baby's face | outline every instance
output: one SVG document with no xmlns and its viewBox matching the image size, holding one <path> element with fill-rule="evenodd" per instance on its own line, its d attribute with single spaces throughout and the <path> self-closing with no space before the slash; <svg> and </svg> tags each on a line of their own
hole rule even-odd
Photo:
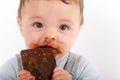
<svg viewBox="0 0 120 80">
<path fill-rule="evenodd" d="M 45 0 L 30 0 L 30 2 L 26 2 L 25 5 L 22 10 L 22 14 L 21 18 L 22 19 L 18 18 L 18 23 L 20 27 L 21 32 L 25 40 L 25 41 L 27 48 L 34 48 L 44 46 L 50 46 L 60 51 L 60 54 L 57 55 L 62 55 L 68 52 L 72 46 L 74 41 L 78 34 L 80 29 L 80 14 L 79 5 L 78 5 L 75 3 L 74 2 L 70 4 L 66 4 L 62 2 L 59 0 L 53 0 L 49 1 Z"/>
</svg>

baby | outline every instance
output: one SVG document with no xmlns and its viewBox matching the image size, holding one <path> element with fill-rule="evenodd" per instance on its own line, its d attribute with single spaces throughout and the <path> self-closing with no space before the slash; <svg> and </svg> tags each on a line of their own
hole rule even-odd
<svg viewBox="0 0 120 80">
<path fill-rule="evenodd" d="M 20 5 L 18 10 L 18 14 L 17 21 L 21 32 L 24 38 L 25 42 L 26 45 L 28 49 L 31 49 L 43 46 L 48 46 L 53 48 L 59 50 L 60 53 L 56 54 L 55 57 L 57 65 L 58 66 L 54 69 L 52 77 L 52 80 L 99 80 L 99 78 L 98 74 L 92 65 L 84 58 L 83 57 L 72 53 L 70 50 L 79 32 L 83 23 L 83 0 L 20 0 Z M 13 58 L 11 59 L 5 64 L 3 66 L 0 70 L 0 80 L 35 80 L 35 77 L 28 71 L 23 70 L 19 54 L 18 54 Z"/>
</svg>

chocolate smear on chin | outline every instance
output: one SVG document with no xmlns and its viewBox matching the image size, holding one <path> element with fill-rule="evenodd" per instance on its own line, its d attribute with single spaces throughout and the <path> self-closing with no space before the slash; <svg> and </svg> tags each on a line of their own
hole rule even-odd
<svg viewBox="0 0 120 80">
<path fill-rule="evenodd" d="M 21 56 L 22 60 L 23 68 L 24 69 L 28 71 L 34 76 L 35 76 L 35 80 L 52 80 L 52 77 L 53 71 L 56 66 L 55 56 L 53 55 L 57 54 L 58 51 L 55 49 L 51 47 L 47 46 L 41 46 L 43 47 L 38 47 L 34 49 L 30 49 L 24 50 L 21 51 Z"/>
<path fill-rule="evenodd" d="M 51 48 L 53 48 L 53 49 L 55 52 L 54 56 L 56 56 L 58 54 L 62 54 L 62 51 L 60 47 L 55 47 L 55 48 L 52 47 L 47 45 L 43 45 L 41 46 L 37 44 L 32 43 L 30 46 L 31 49 L 42 48 L 48 48 L 46 47 Z"/>
</svg>

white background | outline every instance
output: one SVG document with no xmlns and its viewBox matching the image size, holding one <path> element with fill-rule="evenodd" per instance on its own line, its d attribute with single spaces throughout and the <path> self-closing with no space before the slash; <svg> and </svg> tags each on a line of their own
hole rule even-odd
<svg viewBox="0 0 120 80">
<path fill-rule="evenodd" d="M 84 22 L 85 22 L 83 26 L 79 36 L 74 45 L 72 49 L 72 51 L 80 54 L 86 57 L 93 62 L 96 66 L 99 72 L 100 72 L 101 80 L 120 80 L 120 0 L 85 0 L 84 17 L 85 18 Z M 0 3 L 0 66 L 7 60 L 16 54 L 20 52 L 20 50 L 25 48 L 24 41 L 20 33 L 16 20 L 18 4 L 19 0 L 1 0 Z"/>
</svg>

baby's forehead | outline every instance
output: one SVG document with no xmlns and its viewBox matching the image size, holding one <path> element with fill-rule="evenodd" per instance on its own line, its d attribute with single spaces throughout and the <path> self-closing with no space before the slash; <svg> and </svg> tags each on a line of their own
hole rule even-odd
<svg viewBox="0 0 120 80">
<path fill-rule="evenodd" d="M 69 5 L 71 4 L 72 6 L 72 4 L 76 6 L 76 5 L 79 6 L 80 9 L 79 3 L 81 3 L 79 1 L 81 0 L 20 0 L 20 4 L 18 10 L 18 16 L 21 17 L 22 11 L 24 7 L 25 9 L 25 5 L 26 6 L 33 3 L 35 1 L 39 1 L 39 3 L 44 1 L 48 1 L 51 2 L 52 5 L 52 2 L 57 1 L 63 2 L 64 4 Z M 80 10 L 82 10 L 81 8 Z"/>
</svg>

